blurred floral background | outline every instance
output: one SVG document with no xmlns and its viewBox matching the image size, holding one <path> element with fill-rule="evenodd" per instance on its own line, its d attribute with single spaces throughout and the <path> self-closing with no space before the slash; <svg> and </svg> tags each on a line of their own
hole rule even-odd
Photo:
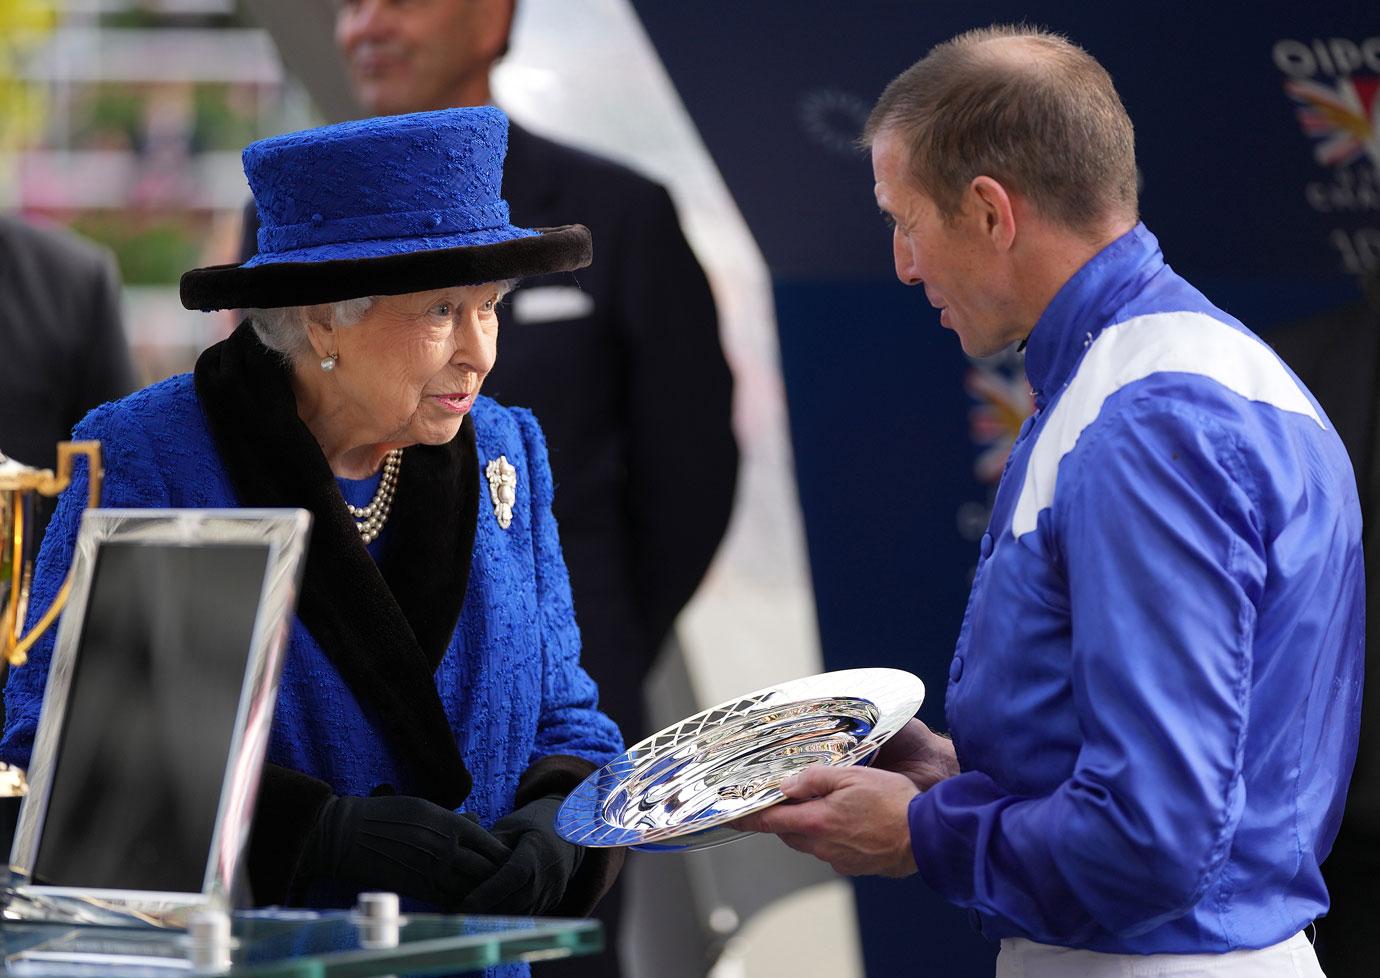
<svg viewBox="0 0 1380 978">
<path fill-rule="evenodd" d="M 312 105 L 298 83 L 286 73 L 268 33 L 252 24 L 232 0 L 0 0 L 0 208 L 37 222 L 66 225 L 113 250 L 125 285 L 125 324 L 143 383 L 189 368 L 197 352 L 232 329 L 230 313 L 211 316 L 183 311 L 177 297 L 177 277 L 190 267 L 237 259 L 242 209 L 249 196 L 240 167 L 239 150 L 253 139 L 318 123 Z"/>
</svg>

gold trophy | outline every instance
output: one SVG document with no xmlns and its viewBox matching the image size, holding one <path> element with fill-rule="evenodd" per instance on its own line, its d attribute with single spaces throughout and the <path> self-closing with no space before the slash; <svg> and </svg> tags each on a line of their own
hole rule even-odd
<svg viewBox="0 0 1380 978">
<path fill-rule="evenodd" d="M 70 485 L 74 455 L 86 455 L 88 462 L 88 507 L 99 506 L 102 471 L 99 441 L 61 442 L 57 447 L 57 473 L 31 468 L 0 454 L 0 655 L 4 655 L 0 667 L 24 665 L 29 649 L 54 622 L 64 606 L 70 590 L 70 573 L 51 605 L 27 635 L 23 634 L 38 538 L 34 509 L 34 494 L 53 497 Z M 0 835 L 6 843 L 13 835 L 19 800 L 28 792 L 23 770 L 0 762 Z"/>
<path fill-rule="evenodd" d="M 33 566 L 38 540 L 34 511 L 35 495 L 56 496 L 70 485 L 74 456 L 85 455 L 88 461 L 88 507 L 99 506 L 102 472 L 99 441 L 60 442 L 57 448 L 57 472 L 29 468 L 0 454 L 0 652 L 11 667 L 24 665 L 29 649 L 54 622 L 65 604 L 70 590 L 70 573 L 51 605 L 26 636 L 22 632 L 26 616 Z"/>
</svg>

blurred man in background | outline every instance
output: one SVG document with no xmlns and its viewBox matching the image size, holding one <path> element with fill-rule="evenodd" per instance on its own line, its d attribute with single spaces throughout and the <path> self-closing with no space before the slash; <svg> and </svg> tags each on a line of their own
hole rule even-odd
<svg viewBox="0 0 1380 978">
<path fill-rule="evenodd" d="M 502 320 L 502 357 L 485 390 L 502 403 L 533 408 L 546 431 L 556 485 L 554 509 L 570 575 L 583 646 L 582 663 L 600 685 L 600 708 L 618 723 L 629 745 L 644 736 L 642 684 L 677 616 L 697 588 L 726 530 L 736 485 L 737 451 L 731 428 L 731 378 L 720 347 L 716 311 L 706 278 L 686 242 L 666 189 L 618 164 L 545 139 L 512 124 L 503 187 L 514 221 L 533 228 L 585 222 L 593 233 L 595 262 L 578 276 L 543 276 L 520 283 Z M 336 18 L 336 36 L 358 101 L 369 114 L 395 114 L 490 103 L 490 72 L 507 49 L 516 0 L 343 0 Z M 617 889 L 598 911 L 610 936 L 605 956 L 562 963 L 560 973 L 616 974 Z M 255 253 L 253 210 L 246 224 L 244 257 Z"/>
<path fill-rule="evenodd" d="M 0 452 L 29 466 L 52 468 L 56 462 L 56 443 L 68 438 L 73 427 L 91 408 L 129 393 L 135 386 L 134 371 L 121 321 L 119 277 L 111 254 L 67 231 L 33 226 L 13 216 L 0 216 Z M 39 499 L 39 529 L 46 525 L 54 500 Z"/>
<path fill-rule="evenodd" d="M 119 277 L 111 254 L 67 231 L 32 226 L 16 217 L 0 215 L 0 453 L 27 465 L 52 469 L 56 464 L 56 443 L 68 439 L 74 425 L 92 408 L 131 392 L 135 386 L 134 371 L 121 321 Z M 34 507 L 39 535 L 45 529 L 57 499 L 38 496 Z M 0 660 L 0 686 L 8 670 Z"/>
</svg>

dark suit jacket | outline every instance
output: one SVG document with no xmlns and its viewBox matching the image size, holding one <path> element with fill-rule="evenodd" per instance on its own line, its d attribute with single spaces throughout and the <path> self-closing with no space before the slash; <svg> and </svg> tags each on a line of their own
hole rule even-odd
<svg viewBox="0 0 1380 978">
<path fill-rule="evenodd" d="M 735 487 L 737 452 L 730 425 L 731 379 L 720 348 L 715 309 L 705 276 L 684 239 L 670 197 L 661 186 L 609 161 L 541 138 L 513 125 L 510 132 L 503 188 L 515 224 L 532 228 L 584 222 L 593 232 L 594 262 L 584 270 L 526 280 L 505 304 L 497 364 L 483 391 L 506 405 L 532 407 L 546 432 L 556 484 L 555 508 L 584 646 L 583 663 L 600 685 L 600 707 L 618 722 L 630 744 L 645 733 L 641 717 L 640 684 L 677 614 L 694 593 L 726 529 Z M 257 221 L 252 206 L 246 212 L 245 258 L 254 253 Z"/>
<path fill-rule="evenodd" d="M 1380 272 L 1370 275 L 1365 299 L 1337 311 L 1307 319 L 1272 332 L 1267 338 L 1317 397 L 1346 446 L 1356 474 L 1363 515 L 1366 574 L 1366 662 L 1359 748 L 1341 829 L 1323 871 L 1332 903 L 1317 927 L 1317 949 L 1321 965 L 1332 978 L 1356 978 L 1373 975 L 1380 944 L 1374 925 L 1374 912 L 1380 898 Z"/>
<path fill-rule="evenodd" d="M 1364 299 L 1342 309 L 1281 328 L 1267 336 L 1277 351 L 1318 399 L 1348 449 L 1356 476 L 1363 515 L 1367 579 L 1367 637 L 1365 693 L 1358 758 L 1349 793 L 1343 832 L 1363 831 L 1380 847 L 1380 270 L 1370 275 Z"/>
<path fill-rule="evenodd" d="M 119 283 L 111 255 L 65 231 L 32 227 L 13 217 L 0 216 L 0 451 L 28 465 L 49 469 L 56 463 L 56 445 L 91 408 L 129 393 L 134 387 L 134 374 L 120 318 Z M 51 502 L 39 514 L 45 524 Z"/>
</svg>

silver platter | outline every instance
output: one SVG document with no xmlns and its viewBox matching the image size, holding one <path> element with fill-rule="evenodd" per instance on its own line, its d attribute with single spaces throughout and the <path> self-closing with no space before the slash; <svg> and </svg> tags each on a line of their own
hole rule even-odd
<svg viewBox="0 0 1380 978">
<path fill-rule="evenodd" d="M 706 709 L 645 739 L 591 775 L 566 798 L 555 821 L 558 833 L 570 842 L 589 847 L 624 846 L 647 851 L 685 851 L 723 844 L 746 834 L 725 824 L 781 801 L 780 783 L 788 776 L 814 764 L 849 765 L 870 760 L 876 749 L 913 717 L 924 698 L 924 685 L 917 677 L 900 669 L 868 668 L 823 673 L 768 687 Z"/>
</svg>

